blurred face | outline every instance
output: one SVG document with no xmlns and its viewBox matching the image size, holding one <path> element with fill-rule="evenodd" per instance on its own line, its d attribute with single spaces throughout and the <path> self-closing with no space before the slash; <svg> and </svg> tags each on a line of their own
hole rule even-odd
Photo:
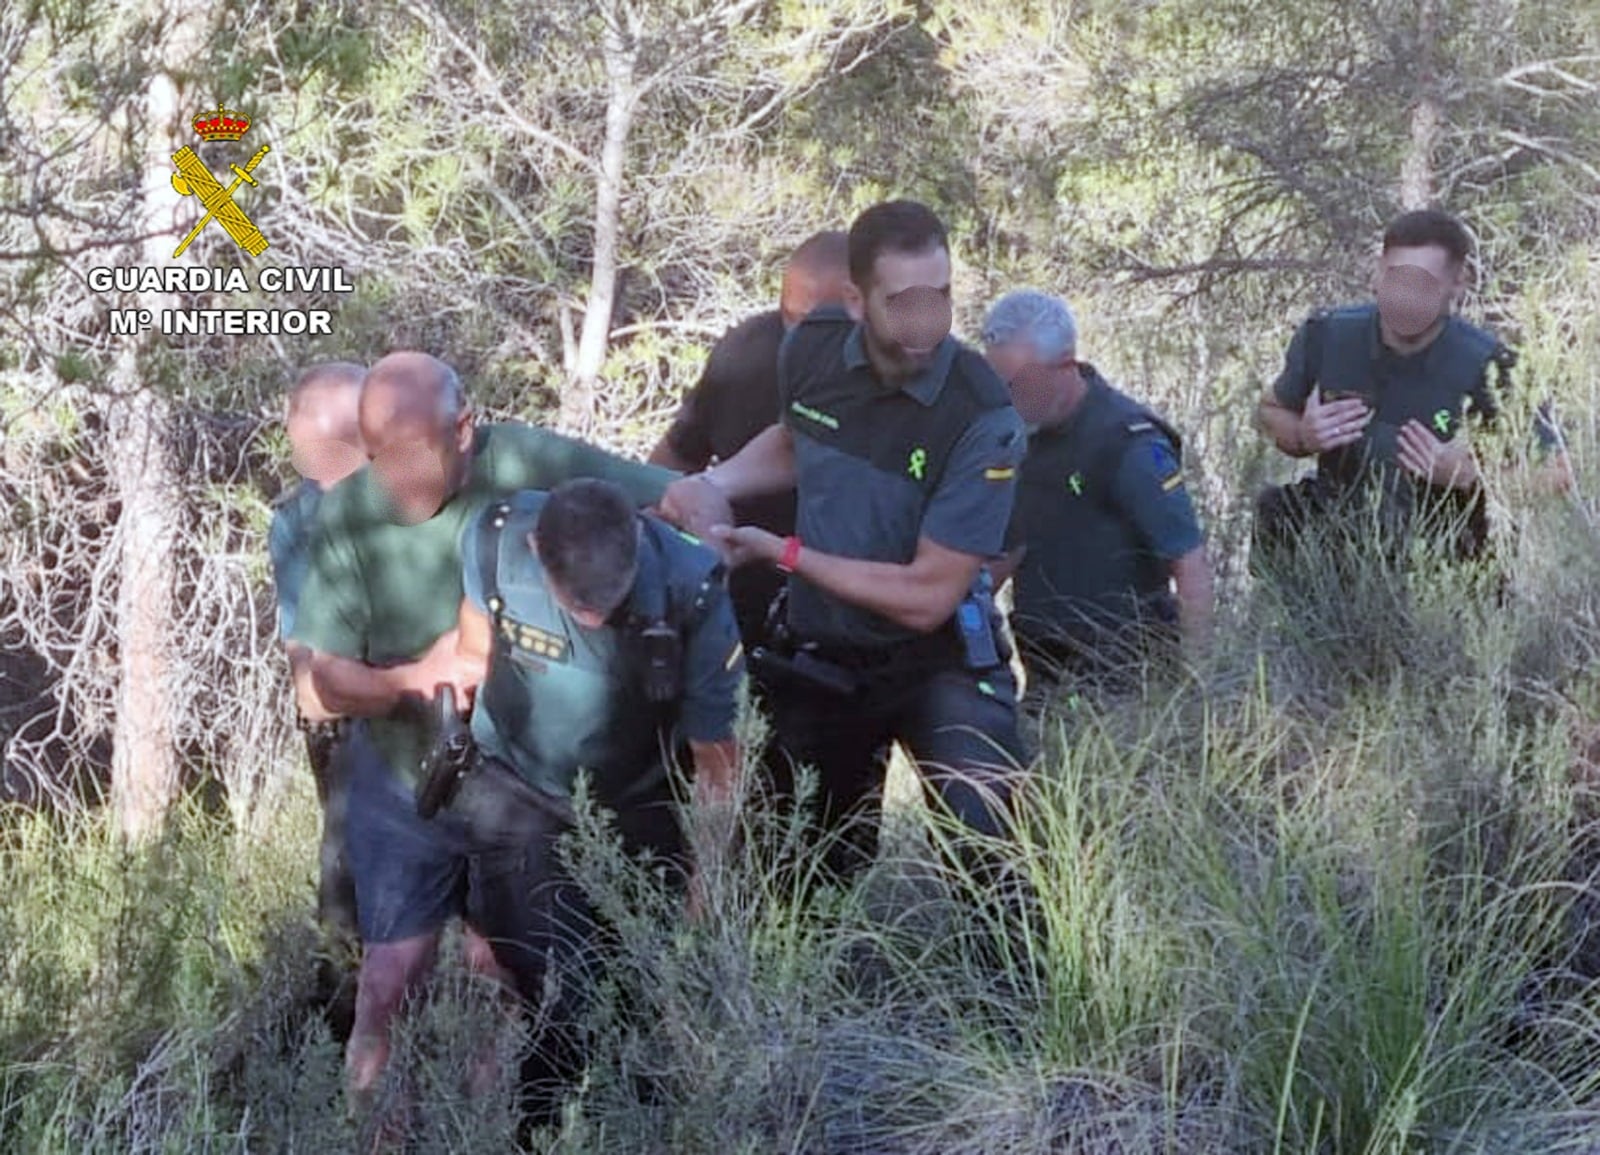
<svg viewBox="0 0 1600 1155">
<path fill-rule="evenodd" d="M 812 272 L 793 270 L 785 274 L 779 306 L 783 324 L 786 330 L 793 328 L 810 313 L 825 306 L 845 304 L 847 296 L 848 276 L 842 271 L 832 276 Z"/>
<path fill-rule="evenodd" d="M 424 418 L 392 419 L 375 428 L 364 427 L 364 436 L 378 485 L 390 501 L 392 520 L 405 525 L 419 524 L 433 518 L 462 485 L 469 461 L 473 432 L 470 412 L 464 412 L 449 423 Z"/>
<path fill-rule="evenodd" d="M 870 285 L 851 286 L 846 306 L 852 316 L 863 325 L 868 350 L 879 373 L 895 383 L 912 378 L 932 365 L 938 347 L 951 328 L 951 264 L 948 251 L 940 246 L 916 254 L 886 252 L 877 256 Z"/>
<path fill-rule="evenodd" d="M 1000 345 L 991 345 L 986 348 L 986 358 L 999 376 L 1007 383 L 1015 410 L 1031 429 L 1047 424 L 1058 417 L 1072 383 L 1077 377 L 1076 362 L 1069 358 L 1050 362 L 1042 360 L 1031 342 L 1026 340 L 1012 340 Z"/>
<path fill-rule="evenodd" d="M 1465 267 L 1451 260 L 1449 253 L 1438 245 L 1395 247 L 1380 255 L 1374 286 L 1380 319 L 1388 332 L 1404 340 L 1415 340 L 1425 335 L 1448 315 L 1465 286 Z"/>
<path fill-rule="evenodd" d="M 330 412 L 330 405 L 306 404 L 286 421 L 286 431 L 290 445 L 292 466 L 302 476 L 325 490 L 348 477 L 366 463 L 367 457 L 358 433 L 352 430 L 352 415 L 341 416 Z"/>
</svg>

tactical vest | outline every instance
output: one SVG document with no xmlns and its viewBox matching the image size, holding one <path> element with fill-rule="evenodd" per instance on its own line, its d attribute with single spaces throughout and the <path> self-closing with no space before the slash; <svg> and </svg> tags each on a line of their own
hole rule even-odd
<svg viewBox="0 0 1600 1155">
<path fill-rule="evenodd" d="M 1505 389 L 1514 355 L 1490 334 L 1453 315 L 1428 350 L 1427 390 L 1410 409 L 1404 406 L 1407 399 L 1380 395 L 1374 354 L 1378 341 L 1376 305 L 1368 304 L 1335 309 L 1314 315 L 1306 324 L 1306 368 L 1312 384 L 1321 388 L 1325 402 L 1331 393 L 1360 396 L 1375 411 L 1402 405 L 1395 418 L 1417 418 L 1443 441 L 1455 435 L 1465 401 L 1483 394 L 1488 365 L 1495 364 L 1499 389 Z M 1319 455 L 1319 471 L 1341 482 L 1353 481 L 1362 472 L 1363 454 L 1359 445 Z"/>
<path fill-rule="evenodd" d="M 842 372 L 844 346 L 857 324 L 842 307 L 824 307 L 807 316 L 780 350 L 779 369 L 780 392 L 785 407 L 792 413 L 825 415 L 833 424 L 809 422 L 805 435 L 856 457 L 866 459 L 894 476 L 908 476 L 920 486 L 925 504 L 936 491 L 954 446 L 981 413 L 1011 405 L 1010 393 L 986 365 L 978 372 L 964 371 L 980 355 L 964 346 L 958 348 L 936 405 L 926 405 L 903 392 L 863 391 L 851 381 L 852 373 Z M 896 401 L 891 420 L 884 420 L 884 396 Z"/>
<path fill-rule="evenodd" d="M 1497 412 L 1497 398 L 1488 390 L 1487 367 L 1495 366 L 1495 385 L 1501 393 L 1507 388 L 1515 355 L 1489 333 L 1452 314 L 1428 350 L 1425 389 L 1381 392 L 1380 369 L 1375 359 L 1380 341 L 1375 303 L 1337 308 L 1315 315 L 1307 321 L 1306 358 L 1308 376 L 1326 400 L 1339 395 L 1359 395 L 1376 414 L 1362 442 L 1318 455 L 1318 478 L 1328 489 L 1329 498 L 1355 493 L 1359 482 L 1375 475 L 1383 487 L 1384 518 L 1398 529 L 1421 510 L 1437 525 L 1450 527 L 1458 554 L 1469 557 L 1481 551 L 1488 534 L 1487 506 L 1482 492 L 1440 488 L 1416 483 L 1388 458 L 1399 426 L 1414 418 L 1442 442 L 1455 438 L 1469 400 L 1479 405 L 1486 417 Z"/>
<path fill-rule="evenodd" d="M 1044 472 L 1025 463 L 1020 476 L 1018 499 L 1030 511 L 1046 510 L 1048 519 L 1066 533 L 1074 523 L 1071 513 L 1063 511 L 1062 499 L 1094 501 L 1097 514 L 1125 526 L 1123 514 L 1112 505 L 1111 496 L 1126 453 L 1137 439 L 1155 432 L 1171 445 L 1177 466 L 1181 468 L 1183 440 L 1179 433 L 1160 417 L 1135 400 L 1113 389 L 1090 365 L 1084 365 L 1084 375 L 1093 391 L 1087 411 L 1080 409 L 1072 435 L 1074 443 L 1094 447 L 1081 466 L 1074 464 L 1065 477 L 1054 469 Z M 1141 547 L 1128 529 L 1116 552 L 1138 558 L 1126 576 L 1129 585 L 1117 587 L 1129 589 L 1144 612 L 1161 621 L 1176 616 L 1176 604 L 1169 587 L 1170 565 Z M 1083 498 L 1070 497 L 1067 487 L 1075 481 L 1081 486 Z M 1091 568 L 1105 560 L 1097 558 L 1084 562 Z M 1055 456 L 1049 457 L 1050 465 L 1056 466 Z"/>
<path fill-rule="evenodd" d="M 524 491 L 486 511 L 474 544 L 493 635 L 488 677 L 479 690 L 479 700 L 509 747 L 516 739 L 502 730 L 503 722 L 524 720 L 540 694 L 535 680 L 555 664 L 591 675 L 606 683 L 608 712 L 633 738 L 616 733 L 595 736 L 603 751 L 584 763 L 594 774 L 598 799 L 611 806 L 633 794 L 637 772 L 669 753 L 684 682 L 684 656 L 688 636 L 704 619 L 723 578 L 723 567 L 714 560 L 691 571 L 684 569 L 669 538 L 677 532 L 651 518 L 641 518 L 639 572 L 628 598 L 608 622 L 609 653 L 571 644 L 568 625 L 549 590 L 542 568 L 523 539 L 532 531 L 546 494 Z M 527 549 L 533 582 L 512 588 L 503 582 L 500 563 L 507 525 L 518 535 L 516 548 Z M 555 717 L 539 720 L 539 725 L 582 725 L 582 719 Z M 561 794 L 571 783 L 535 782 Z"/>
</svg>

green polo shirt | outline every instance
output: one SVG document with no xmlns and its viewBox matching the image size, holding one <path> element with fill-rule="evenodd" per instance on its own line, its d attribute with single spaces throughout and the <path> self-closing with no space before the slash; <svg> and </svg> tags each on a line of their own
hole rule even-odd
<svg viewBox="0 0 1600 1155">
<path fill-rule="evenodd" d="M 317 651 L 381 666 L 413 661 L 457 622 L 463 591 L 460 539 L 467 522 L 490 499 L 526 488 L 549 489 L 576 477 L 591 477 L 617 482 L 640 505 L 655 503 L 676 473 L 625 460 L 583 442 L 528 425 L 492 423 L 475 431 L 471 469 L 465 485 L 433 518 L 413 526 L 390 521 L 386 499 L 370 465 L 328 492 L 321 506 L 291 638 Z M 426 746 L 425 728 L 415 721 L 381 717 L 372 722 L 373 738 L 395 772 L 412 781 Z"/>
</svg>

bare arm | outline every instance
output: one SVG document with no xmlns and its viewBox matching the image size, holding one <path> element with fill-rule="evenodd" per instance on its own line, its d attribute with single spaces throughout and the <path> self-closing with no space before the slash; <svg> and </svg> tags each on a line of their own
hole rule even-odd
<svg viewBox="0 0 1600 1155">
<path fill-rule="evenodd" d="M 1170 571 L 1175 583 L 1178 606 L 1180 631 L 1186 643 L 1203 646 L 1210 639 L 1214 608 L 1214 588 L 1212 571 L 1206 548 L 1202 545 L 1171 562 Z"/>
<path fill-rule="evenodd" d="M 1301 433 L 1301 415 L 1283 405 L 1269 392 L 1260 399 L 1257 408 L 1257 424 L 1280 451 L 1292 457 L 1303 457 L 1311 455 L 1314 451 L 1305 443 Z"/>
<path fill-rule="evenodd" d="M 737 454 L 706 472 L 682 478 L 668 486 L 660 505 L 660 514 L 677 526 L 707 538 L 713 525 L 732 524 L 731 501 L 780 493 L 794 489 L 796 482 L 795 459 L 792 434 L 783 424 L 775 424 L 754 438 Z"/>
<path fill-rule="evenodd" d="M 950 549 L 922 536 L 912 562 L 900 564 L 853 559 L 802 547 L 793 572 L 841 600 L 878 614 L 916 632 L 931 633 L 950 619 L 986 559 Z M 720 526 L 712 533 L 735 565 L 755 560 L 774 563 L 782 556 L 784 540 L 760 528 Z"/>
<path fill-rule="evenodd" d="M 703 466 L 705 462 L 695 462 L 680 454 L 671 444 L 670 435 L 664 435 L 651 452 L 647 460 L 649 464 L 658 465 L 682 473 L 691 473 Z"/>
<path fill-rule="evenodd" d="M 1321 400 L 1320 388 L 1313 388 L 1300 413 L 1283 404 L 1270 388 L 1262 397 L 1257 405 L 1257 425 L 1271 439 L 1280 451 L 1292 457 L 1305 457 L 1356 443 L 1362 436 L 1374 413 L 1361 398 L 1346 397 L 1325 403 Z"/>
<path fill-rule="evenodd" d="M 409 663 L 381 667 L 300 646 L 300 656 L 292 661 L 297 701 L 301 713 L 310 721 L 327 721 L 345 717 L 378 717 L 390 714 L 405 696 L 431 697 L 436 686 L 444 682 L 456 688 L 458 697 L 466 697 L 477 684 L 458 652 L 459 630 L 453 629 L 440 636 L 421 657 Z"/>
<path fill-rule="evenodd" d="M 1008 551 L 996 559 L 990 559 L 989 566 L 994 586 L 997 591 L 1014 576 L 1027 552 L 1026 544 Z"/>
</svg>

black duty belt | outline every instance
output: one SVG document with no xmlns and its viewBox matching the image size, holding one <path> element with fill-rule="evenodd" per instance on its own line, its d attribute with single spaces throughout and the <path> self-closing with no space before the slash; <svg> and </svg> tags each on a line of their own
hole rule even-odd
<svg viewBox="0 0 1600 1155">
<path fill-rule="evenodd" d="M 818 659 L 857 673 L 897 672 L 921 669 L 939 669 L 962 664 L 962 654 L 959 641 L 951 635 L 951 628 L 947 625 L 932 633 L 918 635 L 901 642 L 864 646 L 839 645 L 828 643 L 802 646 Z"/>
</svg>

